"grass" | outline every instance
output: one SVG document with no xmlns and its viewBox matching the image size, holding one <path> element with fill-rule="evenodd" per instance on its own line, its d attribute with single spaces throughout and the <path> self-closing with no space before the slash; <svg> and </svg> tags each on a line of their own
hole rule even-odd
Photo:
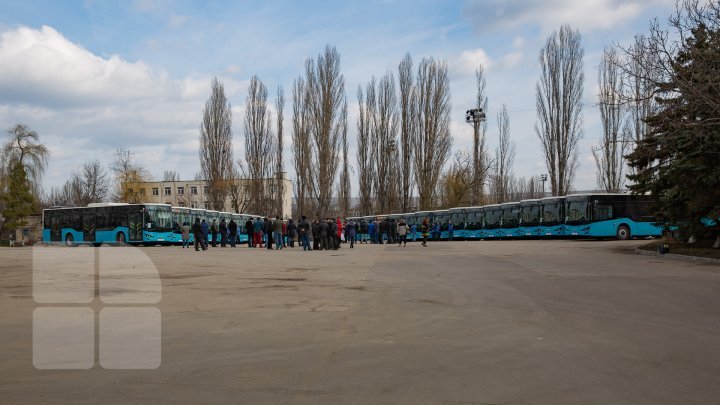
<svg viewBox="0 0 720 405">
<path fill-rule="evenodd" d="M 714 239 L 702 239 L 691 245 L 677 241 L 669 241 L 669 253 L 681 255 L 701 257 L 716 259 L 720 259 L 720 249 L 713 249 L 712 246 L 714 242 Z M 641 247 L 641 249 L 652 251 L 657 251 L 660 244 L 665 242 L 661 239 L 650 243 Z"/>
</svg>

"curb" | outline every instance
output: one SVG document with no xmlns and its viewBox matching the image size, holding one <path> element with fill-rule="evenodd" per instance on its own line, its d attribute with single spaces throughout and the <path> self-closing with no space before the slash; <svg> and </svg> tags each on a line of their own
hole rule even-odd
<svg viewBox="0 0 720 405">
<path fill-rule="evenodd" d="M 636 254 L 648 256 L 654 256 L 676 260 L 677 260 L 706 263 L 711 264 L 720 264 L 720 259 L 707 258 L 701 257 L 681 255 L 669 253 L 661 254 L 655 251 L 650 251 L 639 248 L 635 249 Z"/>
</svg>

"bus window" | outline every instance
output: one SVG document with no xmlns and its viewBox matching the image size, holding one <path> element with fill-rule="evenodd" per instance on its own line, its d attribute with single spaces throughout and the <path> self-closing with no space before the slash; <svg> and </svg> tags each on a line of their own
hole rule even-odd
<svg viewBox="0 0 720 405">
<path fill-rule="evenodd" d="M 147 229 L 156 231 L 171 230 L 172 228 L 172 212 L 169 207 L 159 206 L 147 206 L 147 211 L 145 219 Z"/>
<path fill-rule="evenodd" d="M 578 201 L 572 201 L 568 202 L 567 213 L 566 222 L 583 222 L 587 221 L 586 213 L 587 211 L 587 201 L 583 200 Z"/>
<path fill-rule="evenodd" d="M 596 221 L 605 220 L 613 218 L 613 205 L 595 205 L 593 209 L 593 220 Z"/>
</svg>

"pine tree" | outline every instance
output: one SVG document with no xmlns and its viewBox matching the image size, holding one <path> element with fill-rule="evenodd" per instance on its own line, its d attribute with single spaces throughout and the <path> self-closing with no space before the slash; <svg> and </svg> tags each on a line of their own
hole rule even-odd
<svg viewBox="0 0 720 405">
<path fill-rule="evenodd" d="M 24 226 L 26 217 L 34 213 L 36 208 L 35 199 L 31 191 L 31 185 L 27 177 L 24 165 L 18 162 L 10 170 L 8 182 L 8 191 L 5 196 L 6 205 L 3 214 L 5 218 L 4 228 L 11 230 Z"/>
</svg>

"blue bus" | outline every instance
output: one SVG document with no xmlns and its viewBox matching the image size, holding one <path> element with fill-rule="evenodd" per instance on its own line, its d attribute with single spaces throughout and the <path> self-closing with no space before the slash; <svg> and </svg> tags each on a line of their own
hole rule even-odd
<svg viewBox="0 0 720 405">
<path fill-rule="evenodd" d="M 43 210 L 43 243 L 63 243 L 68 246 L 73 246 L 78 244 L 129 243 L 143 244 L 152 243 L 173 243 L 173 213 L 170 205 L 162 204 L 99 203 L 81 207 L 55 208 Z"/>
<path fill-rule="evenodd" d="M 652 209 L 655 203 L 651 198 L 644 196 L 617 194 L 581 194 L 565 196 L 565 236 L 572 237 L 582 237 L 605 238 L 614 237 L 620 240 L 624 240 L 634 237 L 656 237 L 661 235 L 664 224 L 658 222 L 656 216 L 652 214 Z"/>
</svg>

